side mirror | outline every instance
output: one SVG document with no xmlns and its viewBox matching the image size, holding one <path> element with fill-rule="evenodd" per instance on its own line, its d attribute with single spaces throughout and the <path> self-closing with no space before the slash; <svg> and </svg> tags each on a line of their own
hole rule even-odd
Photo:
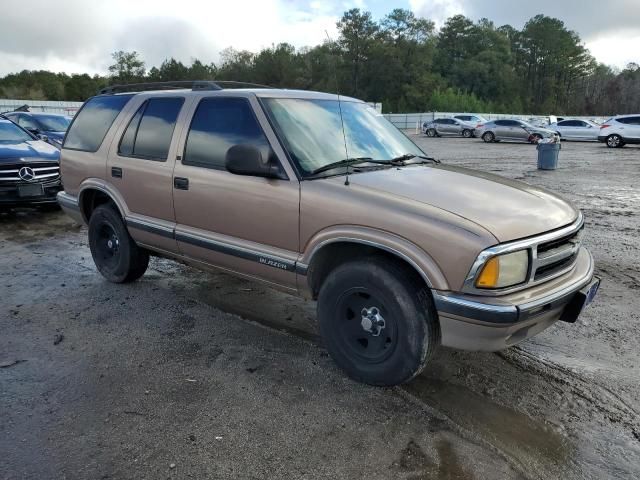
<svg viewBox="0 0 640 480">
<path fill-rule="evenodd" d="M 239 144 L 232 147 L 227 151 L 225 160 L 226 168 L 230 173 L 239 175 L 252 176 L 276 179 L 287 179 L 278 165 L 270 159 L 263 160 L 261 151 L 253 145 Z"/>
<path fill-rule="evenodd" d="M 26 128 L 28 131 L 35 135 L 39 135 L 40 134 L 40 130 L 37 128 Z"/>
</svg>

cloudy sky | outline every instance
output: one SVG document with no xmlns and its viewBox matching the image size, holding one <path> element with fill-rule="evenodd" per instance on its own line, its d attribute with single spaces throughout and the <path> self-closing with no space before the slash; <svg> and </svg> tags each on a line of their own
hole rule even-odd
<svg viewBox="0 0 640 480">
<path fill-rule="evenodd" d="M 194 57 L 206 62 L 217 61 L 221 50 L 228 46 L 255 51 L 272 44 L 286 41 L 298 47 L 320 43 L 326 38 L 325 30 L 335 37 L 335 23 L 346 9 L 356 7 L 368 9 L 377 20 L 396 7 L 411 9 L 418 15 L 434 20 L 439 27 L 450 15 L 461 13 L 473 19 L 487 17 L 499 25 L 507 23 L 519 28 L 532 16 L 541 13 L 562 19 L 568 27 L 578 32 L 597 60 L 619 68 L 632 61 L 640 63 L 640 0 L 430 0 L 235 0 L 231 1 L 207 0 L 106 0 L 98 2 L 91 0 L 0 0 L 0 33 L 0 75 L 24 69 L 44 69 L 69 72 L 105 73 L 110 62 L 110 53 L 116 50 L 138 50 L 150 68 L 171 56 L 188 63 Z"/>
</svg>

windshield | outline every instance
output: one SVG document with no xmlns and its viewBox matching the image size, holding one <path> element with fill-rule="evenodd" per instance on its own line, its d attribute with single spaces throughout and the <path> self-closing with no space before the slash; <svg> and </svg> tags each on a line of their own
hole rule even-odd
<svg viewBox="0 0 640 480">
<path fill-rule="evenodd" d="M 374 160 L 389 160 L 406 154 L 425 155 L 422 151 L 380 114 L 366 104 L 358 102 L 344 101 L 339 104 L 337 100 L 319 100 L 268 98 L 264 102 L 293 160 L 304 174 L 309 174 L 329 164 L 348 158 L 370 158 Z M 343 133 L 340 115 L 340 107 L 342 112 L 345 136 Z"/>
<path fill-rule="evenodd" d="M 0 122 L 0 142 L 5 143 L 15 143 L 33 140 L 33 138 L 26 132 L 14 124 L 9 122 Z"/>
<path fill-rule="evenodd" d="M 50 115 L 38 115 L 36 118 L 38 122 L 42 127 L 43 131 L 49 131 L 58 132 L 66 131 L 70 123 L 70 119 L 64 116 Z"/>
</svg>

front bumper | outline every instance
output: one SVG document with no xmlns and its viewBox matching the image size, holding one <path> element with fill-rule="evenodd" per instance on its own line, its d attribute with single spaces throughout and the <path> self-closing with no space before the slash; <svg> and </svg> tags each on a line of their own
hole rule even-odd
<svg viewBox="0 0 640 480">
<path fill-rule="evenodd" d="M 464 350 L 487 351 L 502 350 L 539 333 L 560 319 L 571 322 L 575 321 L 581 310 L 574 306 L 584 294 L 585 287 L 590 287 L 594 282 L 594 264 L 591 254 L 582 247 L 578 254 L 574 268 L 569 272 L 548 282 L 523 290 L 499 297 L 484 297 L 446 292 L 434 291 L 434 299 L 439 315 L 443 345 Z"/>
<path fill-rule="evenodd" d="M 57 195 L 57 200 L 60 206 L 65 213 L 72 218 L 79 224 L 84 224 L 85 222 L 81 212 L 78 197 L 69 194 L 64 191 L 60 191 Z"/>
<path fill-rule="evenodd" d="M 62 182 L 58 179 L 52 182 L 41 183 L 43 187 L 43 194 L 34 196 L 20 196 L 18 186 L 18 184 L 6 185 L 0 185 L 0 207 L 7 208 L 24 207 L 31 206 L 55 204 L 57 202 L 56 197 L 58 192 L 62 190 Z M 32 185 L 38 184 L 35 181 Z"/>
</svg>

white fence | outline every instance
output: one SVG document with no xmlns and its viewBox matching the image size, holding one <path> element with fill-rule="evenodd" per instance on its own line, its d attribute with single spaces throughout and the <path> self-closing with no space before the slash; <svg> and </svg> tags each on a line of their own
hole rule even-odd
<svg viewBox="0 0 640 480">
<path fill-rule="evenodd" d="M 74 115 L 83 103 L 84 102 L 54 101 L 28 100 L 0 99 L 0 113 L 14 110 L 25 105 L 29 106 L 29 111 L 36 112 L 40 112 L 55 113 L 69 115 Z"/>
<path fill-rule="evenodd" d="M 391 114 L 384 114 L 385 117 L 399 129 L 413 129 L 425 122 L 431 121 L 437 118 L 449 118 L 455 115 L 460 115 L 467 114 L 481 116 L 488 120 L 505 119 L 517 119 L 527 121 L 531 119 L 549 120 L 549 116 L 533 115 L 509 114 L 479 113 L 467 112 L 425 112 L 423 113 Z M 579 116 L 562 116 L 562 118 L 566 118 L 592 120 L 602 124 L 608 117 Z"/>
</svg>

